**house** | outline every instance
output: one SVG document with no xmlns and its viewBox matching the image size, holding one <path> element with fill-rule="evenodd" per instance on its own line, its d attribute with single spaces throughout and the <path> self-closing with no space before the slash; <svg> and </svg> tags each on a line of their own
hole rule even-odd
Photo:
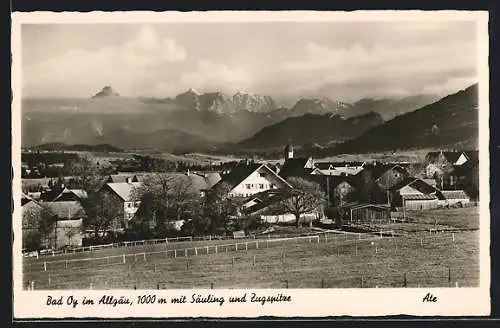
<svg viewBox="0 0 500 328">
<path fill-rule="evenodd" d="M 54 248 L 56 249 L 69 246 L 72 247 L 78 247 L 82 245 L 82 241 L 83 219 L 87 216 L 80 202 L 76 201 L 59 201 L 57 202 L 46 202 L 42 204 L 48 211 L 54 215 L 54 226 L 52 231 L 48 236 L 44 247 Z"/>
<path fill-rule="evenodd" d="M 138 178 L 136 175 L 132 174 L 112 174 L 114 175 L 109 175 L 106 181 L 106 183 L 124 183 L 139 182 Z"/>
<path fill-rule="evenodd" d="M 342 208 L 344 212 L 344 224 L 358 224 L 389 223 L 391 219 L 390 218 L 390 207 L 386 204 L 373 204 L 361 202 L 356 201 L 344 204 Z"/>
<path fill-rule="evenodd" d="M 461 207 L 465 206 L 470 203 L 470 197 L 462 190 L 441 190 L 440 193 L 442 197 L 441 198 L 439 202 L 438 202 L 440 206 L 450 207 L 454 207 L 456 206 Z"/>
<path fill-rule="evenodd" d="M 314 164 L 315 166 L 321 174 L 338 176 L 343 175 L 355 175 L 362 171 L 366 162 L 319 162 Z"/>
<path fill-rule="evenodd" d="M 248 197 L 254 194 L 268 190 L 273 189 L 289 188 L 291 187 L 282 177 L 277 174 L 265 164 L 245 161 L 238 164 L 227 174 L 221 175 L 221 180 L 214 185 L 211 190 L 215 190 L 228 189 L 222 191 L 229 197 Z"/>
<path fill-rule="evenodd" d="M 281 178 L 285 179 L 289 177 L 304 177 L 302 176 L 313 174 L 313 172 L 321 172 L 314 166 L 314 162 L 311 156 L 307 158 L 287 158 L 283 164 L 278 173 Z"/>
<path fill-rule="evenodd" d="M 88 195 L 86 191 L 82 189 L 69 189 L 63 184 L 53 186 L 51 189 L 41 192 L 39 199 L 42 201 L 46 202 L 69 201 L 81 201 L 82 199 L 86 199 Z"/>
<path fill-rule="evenodd" d="M 477 195 L 479 188 L 478 184 L 479 176 L 478 164 L 479 162 L 479 152 L 475 150 L 471 151 L 447 151 L 431 152 L 426 155 L 426 164 L 424 172 L 424 178 L 433 178 L 437 180 L 437 184 L 440 189 L 464 189 L 471 194 Z"/>
<path fill-rule="evenodd" d="M 357 181 L 354 176 L 344 175 L 341 176 L 337 175 L 311 175 L 303 177 L 304 179 L 317 183 L 320 187 L 327 197 L 330 206 L 337 206 L 341 205 L 346 202 L 354 201 L 354 199 L 358 197 L 358 188 Z"/>
<path fill-rule="evenodd" d="M 428 184 L 422 180 L 417 178 L 409 177 L 391 189 L 390 196 L 390 203 L 392 208 L 402 207 L 403 211 L 412 210 L 424 210 L 437 208 L 440 195 L 439 190 Z"/>
<path fill-rule="evenodd" d="M 253 195 L 243 203 L 238 211 L 239 216 L 245 215 L 258 216 L 263 222 L 272 223 L 291 223 L 295 222 L 295 218 L 294 214 L 285 212 L 278 206 L 274 206 L 287 199 L 288 195 L 284 189 L 279 189 L 275 190 L 268 190 Z M 300 215 L 299 222 L 310 222 L 321 217 L 323 213 L 321 209 L 318 209 L 309 213 L 304 213 Z"/>
<path fill-rule="evenodd" d="M 372 177 L 382 192 L 389 190 L 409 177 L 408 171 L 403 167 L 399 165 L 375 165 L 372 170 Z"/>
<path fill-rule="evenodd" d="M 134 216 L 138 209 L 140 205 L 140 201 L 136 199 L 133 190 L 141 186 L 141 182 L 117 182 L 115 183 L 107 183 L 101 188 L 99 192 L 105 192 L 110 194 L 116 202 L 118 202 L 121 207 L 123 207 L 123 217 L 125 222 L 131 220 Z"/>
</svg>

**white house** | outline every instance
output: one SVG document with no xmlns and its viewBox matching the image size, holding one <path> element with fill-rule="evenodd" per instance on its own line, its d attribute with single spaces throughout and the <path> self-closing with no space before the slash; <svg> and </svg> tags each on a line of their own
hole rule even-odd
<svg viewBox="0 0 500 328">
<path fill-rule="evenodd" d="M 133 190 L 142 184 L 139 182 L 118 182 L 116 183 L 107 183 L 102 187 L 101 191 L 108 192 L 115 196 L 115 198 L 123 207 L 124 219 L 127 221 L 131 220 L 134 216 L 138 209 L 141 202 L 133 197 Z"/>
<path fill-rule="evenodd" d="M 215 189 L 219 188 L 225 184 L 230 188 L 226 191 L 229 198 L 230 197 L 248 197 L 257 193 L 272 189 L 290 188 L 291 186 L 273 170 L 266 165 L 261 163 L 248 163 L 242 162 L 237 165 L 227 174 L 222 176 L 220 181 L 211 188 Z"/>
</svg>

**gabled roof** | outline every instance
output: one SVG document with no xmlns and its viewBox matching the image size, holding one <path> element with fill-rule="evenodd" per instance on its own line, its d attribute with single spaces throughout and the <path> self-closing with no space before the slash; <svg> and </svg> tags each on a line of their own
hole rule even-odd
<svg viewBox="0 0 500 328">
<path fill-rule="evenodd" d="M 462 152 L 452 151 L 443 151 L 442 153 L 444 157 L 450 164 L 454 164 L 462 154 Z"/>
<path fill-rule="evenodd" d="M 72 189 L 64 188 L 52 201 L 64 200 L 66 197 L 66 201 L 67 200 L 69 196 L 70 198 L 83 199 L 87 198 L 88 196 L 86 191 L 82 189 Z"/>
<path fill-rule="evenodd" d="M 372 164 L 367 164 L 364 166 L 364 170 L 371 172 L 371 178 L 375 181 L 377 180 L 388 171 L 395 169 L 399 170 L 403 172 L 407 172 L 407 170 L 403 167 L 398 164 L 389 164 L 379 163 L 376 163 Z"/>
<path fill-rule="evenodd" d="M 467 163 L 471 163 L 475 164 L 479 162 L 479 151 L 475 150 L 473 151 L 465 151 L 464 153 L 465 155 L 468 159 Z"/>
<path fill-rule="evenodd" d="M 142 184 L 140 182 L 136 182 L 128 183 L 118 182 L 120 183 L 108 183 L 105 185 L 109 188 L 118 196 L 124 201 L 132 201 L 133 199 L 132 190 L 133 192 L 134 188 L 138 187 Z"/>
<path fill-rule="evenodd" d="M 374 208 L 386 210 L 388 210 L 391 208 L 386 204 L 376 204 L 361 202 L 355 201 L 357 202 L 353 202 L 345 203 L 342 207 L 343 209 L 348 210 L 352 210 L 364 208 Z"/>
<path fill-rule="evenodd" d="M 471 198 L 462 190 L 450 190 L 448 191 L 442 190 L 441 193 L 445 200 L 446 199 L 467 199 L 467 200 Z"/>
<path fill-rule="evenodd" d="M 63 201 L 59 202 L 47 202 L 43 204 L 55 215 L 60 219 L 72 219 L 81 218 L 85 216 L 85 212 L 80 202 L 76 201 Z"/>
<path fill-rule="evenodd" d="M 257 212 L 262 210 L 271 205 L 279 202 L 284 200 L 289 197 L 289 194 L 279 189 L 274 189 L 265 191 L 253 195 L 249 199 L 249 201 L 254 199 L 257 203 L 244 209 L 243 208 L 243 213 L 248 214 Z"/>
<path fill-rule="evenodd" d="M 403 187 L 410 186 L 423 194 L 429 194 L 434 193 L 439 191 L 439 190 L 422 180 L 414 177 L 408 177 L 398 184 L 394 186 L 391 190 L 396 191 L 397 191 L 403 188 Z"/>
<path fill-rule="evenodd" d="M 309 169 L 306 169 L 305 167 L 310 158 L 291 158 L 286 160 L 280 170 L 278 175 L 283 178 L 286 178 L 290 176 L 302 176 L 308 174 L 313 170 Z"/>
<path fill-rule="evenodd" d="M 112 183 L 126 183 L 128 178 L 132 179 L 131 180 L 131 182 L 138 182 L 138 181 L 137 177 L 133 174 L 115 174 L 113 175 L 109 175 L 107 182 Z"/>
<path fill-rule="evenodd" d="M 241 183 L 244 179 L 261 167 L 263 164 L 251 162 L 251 163 L 240 162 L 230 170 L 228 174 L 223 174 L 220 181 L 213 186 L 214 187 L 222 183 L 227 183 L 229 186 L 234 187 Z"/>
</svg>

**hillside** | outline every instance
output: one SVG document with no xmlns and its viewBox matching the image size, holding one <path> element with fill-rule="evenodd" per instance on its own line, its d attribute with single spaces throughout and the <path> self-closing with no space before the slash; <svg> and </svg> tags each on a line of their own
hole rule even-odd
<svg viewBox="0 0 500 328">
<path fill-rule="evenodd" d="M 350 116 L 356 116 L 364 114 L 371 111 L 379 113 L 385 121 L 387 121 L 399 115 L 416 110 L 424 106 L 439 100 L 439 97 L 435 95 L 416 95 L 414 96 L 410 96 L 398 99 L 394 98 L 377 99 L 367 98 L 361 99 L 353 104 L 343 112 L 343 115 Z"/>
<path fill-rule="evenodd" d="M 79 151 L 102 152 L 121 152 L 122 150 L 109 144 L 95 144 L 97 145 L 77 144 L 69 145 L 62 143 L 46 143 L 44 144 L 38 145 L 30 148 L 34 150 L 55 151 Z"/>
<path fill-rule="evenodd" d="M 252 137 L 239 143 L 239 146 L 246 148 L 262 148 L 283 145 L 290 142 L 296 145 L 302 145 L 312 143 L 321 144 L 325 144 L 338 142 L 353 138 L 360 135 L 372 127 L 383 123 L 381 116 L 373 112 L 364 115 L 345 119 L 338 115 L 327 114 L 323 115 L 306 114 L 300 117 L 289 118 L 265 128 L 260 131 Z"/>
<path fill-rule="evenodd" d="M 373 128 L 355 139 L 347 141 L 333 149 L 337 153 L 350 153 L 430 147 L 477 148 L 478 130 L 478 85 L 474 84 L 466 89 L 445 97 L 434 103 L 423 107 L 415 111 L 398 116 L 391 120 Z"/>
</svg>

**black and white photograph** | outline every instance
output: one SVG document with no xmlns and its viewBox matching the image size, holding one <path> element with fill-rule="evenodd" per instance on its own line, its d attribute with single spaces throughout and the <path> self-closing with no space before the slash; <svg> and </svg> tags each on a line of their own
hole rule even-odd
<svg viewBox="0 0 500 328">
<path fill-rule="evenodd" d="M 487 13 L 439 14 L 394 12 L 384 20 L 384 12 L 344 13 L 333 15 L 262 13 L 227 12 L 220 16 L 205 13 L 155 13 L 142 15 L 50 13 L 38 22 L 36 12 L 17 17 L 13 48 L 14 82 L 13 127 L 14 189 L 16 208 L 13 216 L 15 280 L 24 299 L 43 291 L 40 311 L 47 311 L 65 291 L 101 292 L 106 302 L 215 304 L 211 312 L 232 300 L 221 292 L 240 291 L 241 302 L 287 302 L 287 291 L 368 291 L 413 290 L 417 304 L 434 303 L 440 296 L 431 292 L 489 290 L 488 97 Z M 116 291 L 155 291 L 121 300 Z M 160 293 L 188 289 L 187 297 Z"/>
</svg>

